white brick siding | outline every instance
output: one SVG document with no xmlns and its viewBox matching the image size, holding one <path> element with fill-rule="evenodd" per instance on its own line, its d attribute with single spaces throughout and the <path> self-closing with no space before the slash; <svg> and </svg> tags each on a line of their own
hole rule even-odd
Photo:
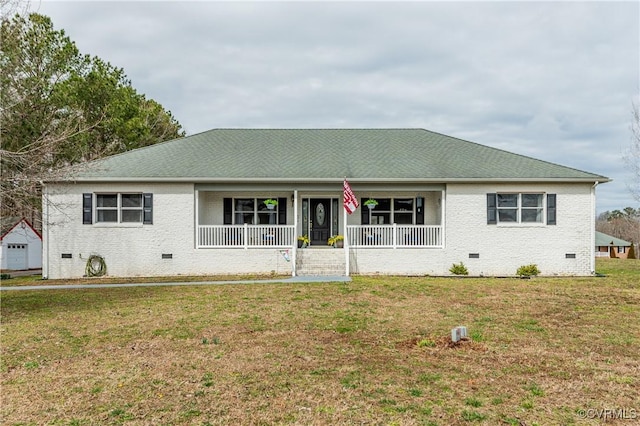
<svg viewBox="0 0 640 426">
<path fill-rule="evenodd" d="M 49 219 L 45 219 L 44 240 L 46 262 L 43 274 L 49 279 L 82 277 L 85 273 L 86 262 L 90 255 L 96 254 L 104 257 L 109 276 L 153 276 L 254 273 L 270 273 L 291 274 L 291 263 L 285 260 L 279 249 L 255 249 L 251 250 L 237 249 L 195 249 L 194 186 L 189 184 L 78 184 L 71 186 L 50 185 L 47 189 Z M 108 193 L 147 192 L 153 193 L 153 225 L 131 224 L 101 224 L 83 225 L 82 220 L 82 195 L 84 193 Z M 172 259 L 162 259 L 162 254 L 172 254 Z M 72 254 L 72 259 L 62 258 L 63 253 Z M 222 217 L 221 207 L 218 217 Z"/>
<path fill-rule="evenodd" d="M 200 224 L 222 224 L 222 193 L 204 193 L 197 202 L 193 184 L 88 184 L 48 185 L 45 192 L 44 221 L 44 275 L 50 279 L 81 277 L 85 274 L 86 261 L 91 254 L 104 256 L 110 276 L 148 276 L 259 273 L 291 274 L 292 262 L 286 262 L 280 249 L 195 249 L 196 205 Z M 351 272 L 365 274 L 422 274 L 447 275 L 453 263 L 463 262 L 473 275 L 514 275 L 519 266 L 535 262 L 544 275 L 587 275 L 591 273 L 593 252 L 592 241 L 594 207 L 591 198 L 591 184 L 448 184 L 446 189 L 445 210 L 445 240 L 443 249 L 382 249 L 368 248 L 352 249 L 350 256 Z M 487 225 L 486 192 L 540 192 L 557 194 L 557 226 L 537 225 Z M 153 193 L 153 224 L 82 224 L 82 193 L 120 192 Z M 441 193 L 432 192 L 424 201 L 428 204 L 437 203 Z M 439 223 L 439 209 L 425 218 L 427 223 Z M 358 211 L 347 219 L 350 225 L 360 224 Z M 293 208 L 287 205 L 288 224 L 293 224 Z M 469 253 L 479 253 L 479 259 L 469 259 Z M 162 253 L 172 254 L 173 259 L 162 259 Z M 293 191 L 272 196 L 290 197 Z M 575 259 L 566 259 L 566 253 L 575 253 Z M 71 254 L 71 258 L 62 259 L 62 254 Z"/>
<path fill-rule="evenodd" d="M 447 275 L 453 263 L 463 262 L 471 275 L 514 275 L 520 266 L 536 263 L 543 275 L 591 275 L 592 243 L 592 218 L 595 213 L 591 200 L 591 184 L 550 184 L 544 185 L 522 184 L 449 184 L 446 191 L 445 218 L 445 249 L 353 249 L 351 255 L 351 269 L 352 273 L 409 274 L 424 274 Z M 486 194 L 498 192 L 540 192 L 557 194 L 557 225 L 487 225 L 487 208 Z M 480 254 L 478 259 L 469 258 L 470 253 Z M 575 254 L 575 259 L 566 259 L 568 253 Z"/>
</svg>

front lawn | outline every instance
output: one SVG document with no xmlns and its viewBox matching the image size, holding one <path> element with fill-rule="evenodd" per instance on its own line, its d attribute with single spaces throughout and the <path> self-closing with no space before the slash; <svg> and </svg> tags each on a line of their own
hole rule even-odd
<svg viewBox="0 0 640 426">
<path fill-rule="evenodd" d="M 119 424 L 144 425 L 270 424 L 529 425 L 602 424 L 603 410 L 612 410 L 613 415 L 640 416 L 640 261 L 598 260 L 598 270 L 607 277 L 522 279 L 398 277 L 355 277 L 352 283 L 276 284 L 2 292 L 1 354 L 2 424 L 65 425 Z M 449 343 L 450 328 L 465 324 L 472 339 L 457 346 Z M 633 424 L 628 418 L 612 424 Z"/>
</svg>

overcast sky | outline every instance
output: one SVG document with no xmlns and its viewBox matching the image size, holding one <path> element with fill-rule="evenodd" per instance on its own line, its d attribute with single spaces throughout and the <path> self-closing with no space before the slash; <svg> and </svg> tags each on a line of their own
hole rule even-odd
<svg viewBox="0 0 640 426">
<path fill-rule="evenodd" d="M 124 70 L 135 89 L 169 109 L 190 135 L 215 128 L 422 128 L 614 178 L 614 182 L 598 186 L 598 212 L 637 205 L 626 188 L 631 176 L 623 167 L 622 152 L 629 146 L 632 103 L 637 102 L 640 90 L 640 2 L 286 2 L 66 2 L 46 0 L 32 3 L 31 10 L 51 17 L 56 29 L 63 29 L 83 53 L 99 57 Z"/>
</svg>

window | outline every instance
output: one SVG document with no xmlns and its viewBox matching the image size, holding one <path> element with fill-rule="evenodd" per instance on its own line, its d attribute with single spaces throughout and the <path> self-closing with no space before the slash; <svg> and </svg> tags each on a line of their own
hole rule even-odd
<svg viewBox="0 0 640 426">
<path fill-rule="evenodd" d="M 233 200 L 233 212 L 234 224 L 254 224 L 271 225 L 280 224 L 279 220 L 279 216 L 284 214 L 281 209 L 286 208 L 286 199 L 279 199 L 276 208 L 270 208 L 263 202 L 269 198 L 237 198 Z M 279 203 L 283 203 L 282 207 Z"/>
<path fill-rule="evenodd" d="M 394 207 L 393 211 L 394 223 L 401 224 L 413 224 L 413 216 L 414 208 L 413 210 L 414 199 L 394 199 Z"/>
<path fill-rule="evenodd" d="M 497 194 L 498 223 L 542 223 L 543 219 L 543 207 L 542 202 L 543 198 L 543 194 Z"/>
<path fill-rule="evenodd" d="M 143 214 L 142 194 L 96 194 L 96 222 L 129 223 L 141 223 Z"/>
<path fill-rule="evenodd" d="M 153 194 L 144 193 L 112 193 L 108 194 L 95 194 L 95 223 L 137 223 L 152 224 L 153 211 Z M 83 224 L 91 224 L 94 218 L 92 209 L 92 205 L 94 201 L 94 195 L 90 193 L 83 194 Z"/>
<path fill-rule="evenodd" d="M 543 223 L 543 194 L 520 194 L 521 207 L 520 218 L 521 222 L 528 223 Z"/>
<path fill-rule="evenodd" d="M 121 194 L 121 222 L 142 222 L 142 194 Z"/>
<path fill-rule="evenodd" d="M 368 217 L 369 220 L 368 224 L 390 224 L 394 223 L 401 224 L 414 224 L 414 204 L 415 200 L 411 198 L 402 198 L 384 199 L 376 198 L 378 205 L 373 209 L 369 210 L 364 204 L 365 199 L 362 200 L 361 207 L 364 214 L 368 216 L 363 222 L 363 225 Z"/>
<path fill-rule="evenodd" d="M 118 199 L 117 194 L 97 194 L 96 197 L 96 222 L 118 222 Z"/>
<path fill-rule="evenodd" d="M 545 223 L 545 213 L 544 194 L 540 193 L 499 193 L 495 194 L 487 194 L 487 224 L 506 223 L 536 223 L 541 224 Z M 555 225 L 556 203 L 556 194 L 547 194 L 546 212 L 546 225 Z"/>
<path fill-rule="evenodd" d="M 377 197 L 378 204 L 373 210 L 369 210 L 370 218 L 370 224 L 391 224 L 391 199 L 378 199 Z M 361 208 L 368 209 L 362 201 Z"/>
<path fill-rule="evenodd" d="M 235 199 L 234 206 L 234 223 L 237 224 L 253 224 L 255 219 L 255 199 Z"/>
</svg>

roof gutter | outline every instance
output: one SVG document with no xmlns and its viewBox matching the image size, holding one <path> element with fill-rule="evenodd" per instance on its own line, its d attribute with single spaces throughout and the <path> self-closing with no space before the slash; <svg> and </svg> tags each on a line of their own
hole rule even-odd
<svg viewBox="0 0 640 426">
<path fill-rule="evenodd" d="M 79 177 L 66 179 L 52 180 L 44 183 L 173 183 L 254 183 L 258 182 L 283 183 L 342 183 L 344 177 L 334 178 L 280 178 L 266 177 L 244 178 L 200 177 Z M 361 178 L 349 178 L 350 183 L 447 183 L 481 183 L 486 182 L 505 183 L 582 183 L 593 182 L 594 177 L 576 178 L 487 178 L 479 177 L 477 178 Z M 602 176 L 597 176 L 596 184 L 610 182 L 609 178 Z"/>
</svg>

